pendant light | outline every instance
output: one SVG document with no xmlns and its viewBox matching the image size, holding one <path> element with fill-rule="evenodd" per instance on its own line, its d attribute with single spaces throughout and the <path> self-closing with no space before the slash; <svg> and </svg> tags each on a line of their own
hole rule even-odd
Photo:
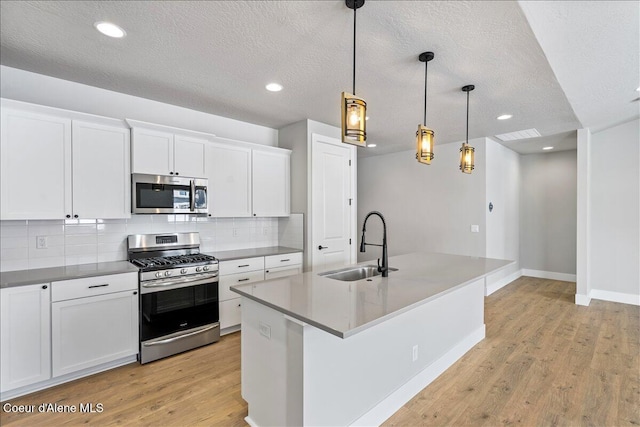
<svg viewBox="0 0 640 427">
<path fill-rule="evenodd" d="M 425 84 L 424 107 L 424 113 L 423 124 L 418 126 L 418 129 L 416 135 L 416 158 L 420 163 L 429 164 L 434 157 L 433 147 L 434 143 L 434 131 L 426 127 L 427 88 L 427 72 L 428 62 L 434 58 L 434 52 L 424 52 L 419 55 L 419 61 L 425 63 Z"/>
<path fill-rule="evenodd" d="M 474 155 L 475 149 L 468 144 L 469 118 L 469 92 L 475 89 L 475 85 L 467 85 L 462 87 L 462 91 L 467 92 L 467 105 L 466 128 L 466 142 L 462 144 L 462 146 L 460 149 L 460 170 L 464 173 L 470 174 L 474 168 Z"/>
<path fill-rule="evenodd" d="M 356 10 L 364 5 L 365 0 L 345 0 L 346 6 L 354 11 L 353 57 L 353 93 L 342 92 L 341 103 L 341 126 L 342 142 L 362 147 L 366 147 L 366 102 L 361 98 L 355 96 L 356 57 Z"/>
</svg>

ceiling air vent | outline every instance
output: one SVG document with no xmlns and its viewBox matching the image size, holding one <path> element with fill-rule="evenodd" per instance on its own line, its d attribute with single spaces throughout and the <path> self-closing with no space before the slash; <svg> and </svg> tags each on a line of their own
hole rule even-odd
<svg viewBox="0 0 640 427">
<path fill-rule="evenodd" d="M 535 128 L 530 129 L 508 133 L 497 135 L 494 136 L 502 141 L 510 141 L 538 137 L 542 136 Z"/>
</svg>

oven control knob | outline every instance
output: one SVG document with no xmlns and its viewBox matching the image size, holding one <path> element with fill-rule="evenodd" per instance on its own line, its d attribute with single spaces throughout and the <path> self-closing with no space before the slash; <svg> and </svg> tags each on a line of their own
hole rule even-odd
<svg viewBox="0 0 640 427">
<path fill-rule="evenodd" d="M 202 271 L 202 267 L 196 267 L 196 272 L 198 272 Z"/>
<path fill-rule="evenodd" d="M 187 269 L 184 269 L 184 268 L 180 270 L 181 275 L 182 274 L 186 274 L 187 273 Z"/>
<path fill-rule="evenodd" d="M 203 269 L 204 271 L 208 271 L 209 270 L 209 266 L 204 266 Z"/>
<path fill-rule="evenodd" d="M 161 272 L 157 272 L 156 271 L 155 276 L 159 278 L 162 277 L 162 273 Z"/>
<path fill-rule="evenodd" d="M 170 276 L 172 274 L 171 271 L 165 271 L 164 274 L 166 276 Z"/>
</svg>

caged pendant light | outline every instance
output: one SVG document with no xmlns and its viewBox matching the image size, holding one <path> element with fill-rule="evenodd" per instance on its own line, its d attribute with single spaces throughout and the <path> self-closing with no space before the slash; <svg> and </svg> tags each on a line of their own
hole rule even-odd
<svg viewBox="0 0 640 427">
<path fill-rule="evenodd" d="M 460 170 L 464 173 L 470 174 L 474 168 L 474 155 L 475 149 L 468 144 L 469 122 L 469 92 L 475 89 L 475 85 L 467 85 L 462 87 L 462 91 L 467 92 L 467 105 L 466 128 L 466 142 L 462 144 L 462 146 L 460 149 Z"/>
<path fill-rule="evenodd" d="M 342 92 L 341 101 L 341 126 L 342 142 L 362 147 L 366 147 L 366 102 L 355 95 L 356 56 L 356 10 L 364 5 L 365 0 L 345 0 L 346 6 L 354 11 L 353 57 L 353 93 Z"/>
<path fill-rule="evenodd" d="M 434 52 L 424 52 L 418 56 L 419 61 L 425 63 L 425 84 L 424 107 L 424 113 L 423 124 L 419 125 L 416 134 L 416 158 L 418 162 L 429 165 L 434 157 L 433 147 L 434 143 L 434 131 L 426 127 L 427 92 L 427 72 L 428 62 L 434 58 Z"/>
</svg>

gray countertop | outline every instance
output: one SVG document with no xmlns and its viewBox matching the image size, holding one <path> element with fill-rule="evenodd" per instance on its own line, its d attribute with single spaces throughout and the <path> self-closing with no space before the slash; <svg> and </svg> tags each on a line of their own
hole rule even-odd
<svg viewBox="0 0 640 427">
<path fill-rule="evenodd" d="M 0 288 L 5 288 L 50 282 L 64 280 L 115 274 L 133 272 L 137 273 L 138 269 L 132 265 L 127 261 L 110 262 L 83 264 L 66 266 L 4 272 L 0 273 Z"/>
<path fill-rule="evenodd" d="M 433 253 L 413 253 L 389 258 L 389 266 L 399 270 L 390 272 L 386 279 L 380 276 L 349 282 L 322 277 L 315 271 L 255 283 L 231 286 L 232 291 L 341 338 L 346 338 L 463 286 L 514 263 L 513 261 Z M 358 265 L 372 265 L 372 262 L 365 262 Z"/>
<path fill-rule="evenodd" d="M 207 254 L 215 256 L 220 261 L 226 261 L 238 259 L 255 257 L 286 254 L 291 253 L 302 252 L 302 250 L 298 249 L 280 246 L 275 246 L 273 247 L 267 247 L 247 249 L 226 251 L 212 252 Z"/>
</svg>

